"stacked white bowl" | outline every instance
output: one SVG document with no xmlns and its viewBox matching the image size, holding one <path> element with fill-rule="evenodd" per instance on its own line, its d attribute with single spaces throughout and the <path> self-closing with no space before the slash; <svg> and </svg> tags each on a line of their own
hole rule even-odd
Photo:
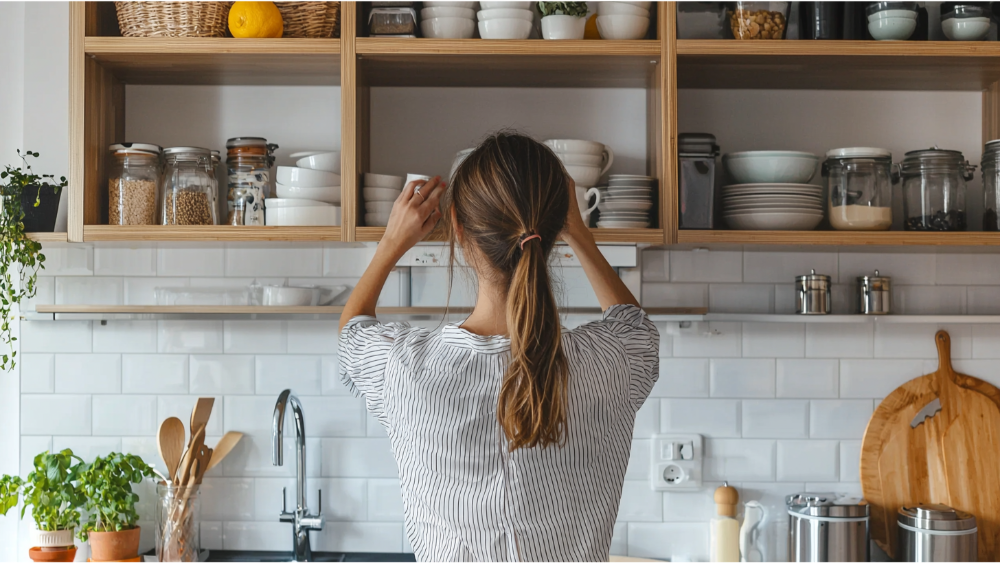
<svg viewBox="0 0 1000 563">
<path fill-rule="evenodd" d="M 466 39 L 474 37 L 476 28 L 476 6 L 479 2 L 448 2 L 437 1 L 423 3 L 424 7 L 421 11 L 421 33 L 424 38 L 451 39 Z"/>
<path fill-rule="evenodd" d="M 597 224 L 597 228 L 648 228 L 651 224 L 651 211 L 654 205 L 654 195 L 653 191 L 655 179 L 647 176 L 633 175 L 610 175 L 608 187 L 602 191 L 598 209 L 600 213 Z"/>
<path fill-rule="evenodd" d="M 871 13 L 867 15 L 869 32 L 875 40 L 908 40 L 916 30 L 918 14 L 916 10 L 916 3 L 899 2 L 900 6 L 892 6 L 887 9 L 876 11 L 878 5 L 883 3 L 871 4 L 868 9 Z M 893 3 L 884 3 L 888 5 Z"/>
<path fill-rule="evenodd" d="M 365 206 L 365 225 L 372 227 L 386 227 L 393 204 L 399 196 L 405 184 L 405 177 L 380 174 L 365 173 L 363 181 L 363 195 Z"/>
<path fill-rule="evenodd" d="M 813 230 L 820 224 L 824 216 L 823 187 L 808 184 L 814 175 L 819 158 L 811 153 L 792 151 L 747 151 L 725 154 L 723 161 L 729 173 L 737 183 L 722 188 L 723 217 L 730 228 L 738 230 Z"/>
<path fill-rule="evenodd" d="M 265 226 L 341 226 L 340 151 L 307 151 L 291 155 L 296 161 L 297 166 L 279 166 L 277 170 L 276 183 L 276 197 L 265 199 Z"/>
<path fill-rule="evenodd" d="M 651 2 L 602 1 L 597 3 L 598 15 L 596 22 L 599 33 L 603 39 L 622 40 L 632 40 L 645 38 L 650 24 L 650 14 L 649 10 Z"/>
<path fill-rule="evenodd" d="M 607 172 L 614 160 L 614 154 L 610 147 L 595 141 L 572 139 L 549 139 L 544 142 L 561 160 L 567 172 L 574 181 L 577 188 L 589 188 L 595 186 L 603 175 Z"/>
<path fill-rule="evenodd" d="M 531 2 L 517 1 L 493 1 L 481 0 L 481 8 L 477 15 L 479 32 L 482 39 L 517 40 L 528 39 L 534 27 L 534 13 L 531 9 Z"/>
</svg>

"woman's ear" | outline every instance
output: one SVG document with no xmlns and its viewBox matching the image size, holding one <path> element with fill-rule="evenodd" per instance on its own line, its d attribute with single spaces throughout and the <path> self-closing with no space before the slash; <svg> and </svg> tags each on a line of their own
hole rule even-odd
<svg viewBox="0 0 1000 563">
<path fill-rule="evenodd" d="M 455 232 L 455 236 L 457 241 L 462 245 L 464 245 L 464 231 L 462 226 L 457 220 L 457 213 L 453 204 L 450 208 L 451 219 L 451 223 Z"/>
</svg>

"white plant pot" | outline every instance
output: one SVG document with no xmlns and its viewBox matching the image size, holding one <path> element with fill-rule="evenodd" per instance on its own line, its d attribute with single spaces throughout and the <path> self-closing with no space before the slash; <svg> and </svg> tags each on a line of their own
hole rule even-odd
<svg viewBox="0 0 1000 563">
<path fill-rule="evenodd" d="M 582 40 L 585 34 L 586 18 L 566 15 L 552 15 L 541 18 L 542 35 L 545 40 Z"/>
<path fill-rule="evenodd" d="M 32 528 L 30 538 L 32 546 L 44 548 L 70 547 L 74 546 L 74 538 L 73 529 L 53 531 L 42 531 Z"/>
</svg>

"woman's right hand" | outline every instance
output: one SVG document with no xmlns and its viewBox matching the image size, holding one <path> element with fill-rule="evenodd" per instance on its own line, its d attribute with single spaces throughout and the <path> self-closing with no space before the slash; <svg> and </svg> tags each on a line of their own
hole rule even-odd
<svg viewBox="0 0 1000 563">
<path fill-rule="evenodd" d="M 440 200 L 445 191 L 445 183 L 437 176 L 429 180 L 414 180 L 406 185 L 394 204 L 380 245 L 392 251 L 394 255 L 401 256 L 431 232 L 442 216 L 439 206 Z"/>
</svg>

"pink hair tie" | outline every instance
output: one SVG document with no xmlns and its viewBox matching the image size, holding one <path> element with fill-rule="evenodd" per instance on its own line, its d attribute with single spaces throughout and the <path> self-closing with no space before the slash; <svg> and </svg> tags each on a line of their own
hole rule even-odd
<svg viewBox="0 0 1000 563">
<path fill-rule="evenodd" d="M 532 234 L 521 239 L 520 244 L 520 248 L 523 252 L 524 245 L 525 243 L 534 239 L 536 239 L 541 240 L 541 236 L 538 234 Z"/>
</svg>

